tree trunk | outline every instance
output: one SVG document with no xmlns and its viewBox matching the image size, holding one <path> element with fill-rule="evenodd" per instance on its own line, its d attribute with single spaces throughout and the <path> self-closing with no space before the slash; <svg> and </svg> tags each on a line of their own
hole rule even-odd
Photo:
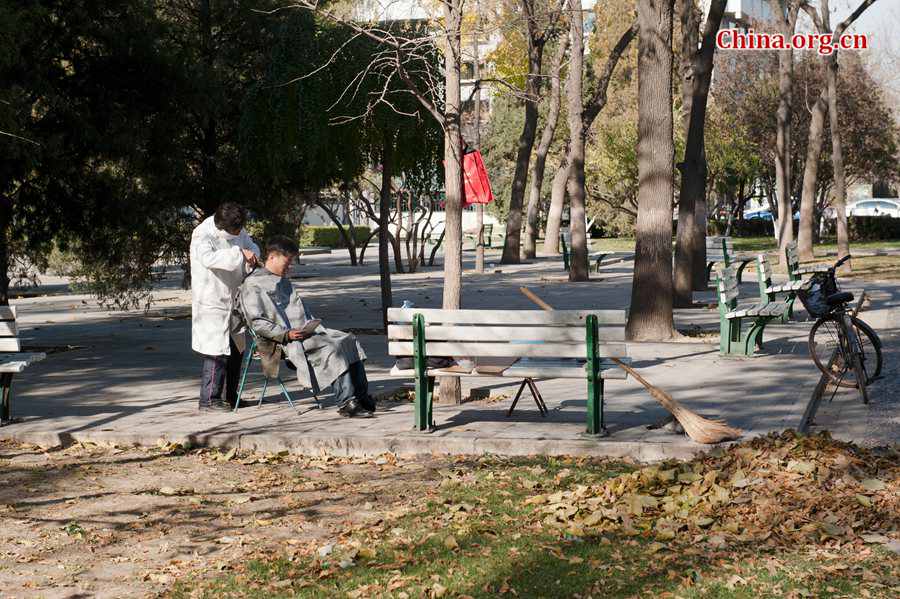
<svg viewBox="0 0 900 599">
<path fill-rule="evenodd" d="M 551 201 L 546 222 L 544 238 L 544 253 L 552 255 L 560 254 L 559 246 L 561 219 L 566 197 L 566 190 L 569 174 L 568 163 L 565 157 L 568 153 L 568 147 L 554 176 L 551 191 Z"/>
<path fill-rule="evenodd" d="M 476 29 L 473 38 L 473 53 L 474 77 L 477 85 L 474 110 L 474 135 L 473 148 L 480 151 L 481 100 L 480 65 L 480 51 L 479 44 L 482 23 L 480 9 L 480 3 L 476 0 L 475 8 L 476 14 Z M 476 249 L 475 272 L 484 274 L 485 256 L 484 217 L 484 205 L 480 203 L 476 205 Z"/>
<path fill-rule="evenodd" d="M 533 0 L 522 0 L 523 11 L 526 15 L 529 71 L 526 80 L 524 109 L 525 115 L 522 131 L 519 138 L 506 226 L 506 236 L 501 260 L 501 264 L 514 264 L 521 262 L 520 249 L 520 239 L 522 224 L 522 209 L 527 181 L 529 165 L 536 134 L 538 115 L 538 105 L 540 90 L 541 68 L 544 44 L 539 35 L 533 12 Z"/>
<path fill-rule="evenodd" d="M 12 220 L 12 212 L 13 206 L 10 197 L 0 197 L 0 305 L 5 306 L 9 304 L 9 287 L 10 283 L 9 274 L 10 253 L 9 249 L 10 227 Z"/>
<path fill-rule="evenodd" d="M 463 0 L 449 0 L 444 3 L 447 49 L 445 53 L 445 148 L 444 152 L 445 188 L 444 285 L 442 303 L 444 309 L 460 309 L 461 281 L 461 263 L 463 176 L 462 178 L 463 151 L 460 124 L 461 99 L 460 94 L 460 35 Z M 439 382 L 440 401 L 457 404 L 461 402 L 460 382 L 458 377 L 440 377 Z"/>
<path fill-rule="evenodd" d="M 840 128 L 838 120 L 837 89 L 837 77 L 838 63 L 837 58 L 834 54 L 830 60 L 826 73 L 828 94 L 829 114 L 832 145 L 832 159 L 834 183 L 832 206 L 835 211 L 838 259 L 842 258 L 850 254 L 849 242 L 848 221 L 846 213 L 846 184 Z M 844 264 L 842 272 L 849 273 L 852 269 L 852 260 Z"/>
<path fill-rule="evenodd" d="M 698 270 L 705 279 L 705 209 L 703 227 L 697 227 L 697 204 L 705 204 L 707 177 L 707 165 L 705 153 L 705 119 L 716 45 L 715 38 L 724 12 L 725 0 L 717 0 L 712 3 L 704 30 L 702 48 L 697 50 L 699 16 L 695 10 L 693 0 L 682 0 L 681 20 L 684 33 L 682 50 L 685 63 L 683 91 L 687 114 L 685 155 L 683 164 L 679 200 L 675 262 L 674 295 L 675 305 L 683 307 L 692 305 L 692 298 Z"/>
<path fill-rule="evenodd" d="M 583 117 L 583 62 L 584 58 L 583 39 L 583 21 L 580 0 L 568 0 L 570 12 L 570 35 L 571 53 L 566 88 L 568 107 L 568 118 L 570 133 L 567 191 L 570 199 L 570 228 L 571 239 L 569 281 L 587 281 L 589 276 L 585 222 L 585 173 L 584 169 L 586 132 Z"/>
<path fill-rule="evenodd" d="M 549 97 L 550 102 L 546 121 L 538 147 L 535 154 L 535 161 L 530 186 L 530 193 L 526 216 L 525 237 L 523 249 L 523 255 L 525 259 L 534 259 L 536 255 L 536 241 L 539 227 L 541 200 L 541 192 L 545 171 L 547 155 L 554 138 L 560 112 L 561 94 L 560 74 L 562 66 L 568 47 L 569 37 L 565 35 L 561 41 L 549 75 L 551 86 Z"/>
<path fill-rule="evenodd" d="M 780 260 L 783 270 L 787 268 L 785 249 L 793 240 L 793 214 L 791 198 L 792 183 L 791 178 L 791 130 L 793 83 L 793 49 L 778 51 L 779 77 L 779 100 L 776 116 L 776 187 L 778 215 L 775 227 L 779 246 Z M 785 8 L 783 0 L 769 0 L 779 26 L 780 32 L 786 39 L 790 39 L 794 32 L 799 4 L 793 3 Z"/>
<path fill-rule="evenodd" d="M 672 206 L 674 186 L 673 159 L 674 154 L 672 100 L 672 13 L 674 0 L 637 0 L 639 30 L 638 73 L 638 157 L 639 185 L 635 262 L 630 311 L 626 328 L 626 337 L 631 340 L 667 340 L 674 336 L 672 284 Z"/>
<path fill-rule="evenodd" d="M 824 142 L 825 113 L 827 109 L 826 96 L 826 90 L 823 90 L 813 106 L 808 135 L 806 158 L 802 185 L 800 211 L 800 219 L 797 239 L 799 256 L 801 260 L 814 260 L 813 248 L 814 228 L 817 197 L 817 183 L 819 160 Z"/>
<path fill-rule="evenodd" d="M 337 214 L 319 198 L 319 192 L 316 192 L 316 197 L 315 204 L 324 211 L 336 226 L 340 235 L 348 249 L 350 257 L 351 266 L 357 266 L 357 258 L 354 235 L 351 222 L 349 232 L 344 226 Z"/>
<path fill-rule="evenodd" d="M 379 203 L 379 227 L 378 234 L 380 287 L 381 285 L 381 303 L 383 322 L 383 326 L 387 328 L 387 309 L 393 305 L 390 266 L 388 253 L 389 249 L 389 219 L 390 210 L 393 168 L 393 151 L 394 139 L 392 134 L 385 132 L 383 136 L 382 147 L 382 173 Z"/>
<path fill-rule="evenodd" d="M 350 192 L 346 190 L 342 192 L 342 205 L 350 232 L 348 247 L 350 253 L 351 265 L 354 266 L 358 265 L 358 247 L 357 247 L 355 231 L 351 213 Z"/>
</svg>

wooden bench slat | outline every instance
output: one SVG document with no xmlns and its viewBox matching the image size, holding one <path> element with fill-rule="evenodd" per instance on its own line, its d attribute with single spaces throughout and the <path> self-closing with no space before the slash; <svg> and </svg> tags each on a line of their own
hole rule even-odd
<svg viewBox="0 0 900 599">
<path fill-rule="evenodd" d="M 539 310 L 450 310 L 430 308 L 388 308 L 388 319 L 390 323 L 404 324 L 411 323 L 414 314 L 422 314 L 427 324 L 480 324 L 503 325 L 579 325 L 583 327 L 586 317 L 591 314 L 596 315 L 600 324 L 621 325 L 626 324 L 626 312 L 622 310 L 602 310 L 590 311 L 560 310 L 551 312 Z"/>
<path fill-rule="evenodd" d="M 15 337 L 0 337 L 0 352 L 17 352 L 21 351 L 19 339 Z"/>
<path fill-rule="evenodd" d="M 0 373 L 21 373 L 25 368 L 34 363 L 42 360 L 46 358 L 46 354 L 38 352 L 12 353 L 0 354 Z"/>
<path fill-rule="evenodd" d="M 0 336 L 11 336 L 13 337 L 17 336 L 17 327 L 15 321 L 0 321 Z"/>
<path fill-rule="evenodd" d="M 435 325 L 430 326 L 426 325 L 426 339 L 430 341 L 484 341 L 488 342 L 501 340 L 506 341 L 526 341 L 571 342 L 585 344 L 586 338 L 584 326 L 550 327 L 501 327 L 497 326 Z M 388 328 L 387 335 L 389 340 L 405 341 L 414 339 L 413 325 L 390 324 Z M 624 328 L 620 327 L 599 327 L 599 341 L 624 341 L 625 337 Z"/>
<path fill-rule="evenodd" d="M 0 306 L 0 320 L 16 320 L 16 308 L 13 306 Z"/>
<path fill-rule="evenodd" d="M 559 378 L 582 379 L 587 376 L 586 365 L 582 363 L 578 364 L 567 364 L 561 360 L 532 360 L 522 364 L 517 363 L 498 374 L 482 374 L 474 371 L 467 373 L 456 372 L 439 369 L 426 369 L 426 376 L 482 377 L 512 378 L 519 379 L 529 378 L 536 379 L 555 379 Z M 627 373 L 612 362 L 601 360 L 601 378 L 608 380 L 623 380 L 627 379 Z M 395 365 L 390 372 L 390 376 L 405 377 L 415 377 L 415 369 L 398 369 Z"/>
<path fill-rule="evenodd" d="M 473 357 L 558 357 L 581 358 L 585 357 L 585 344 L 554 343 L 534 344 L 460 342 L 434 342 L 426 341 L 426 356 Z M 598 349 L 598 355 L 602 357 L 608 356 L 617 357 L 627 355 L 625 343 L 600 343 Z M 388 354 L 395 356 L 413 356 L 413 342 L 391 341 L 388 345 Z"/>
</svg>

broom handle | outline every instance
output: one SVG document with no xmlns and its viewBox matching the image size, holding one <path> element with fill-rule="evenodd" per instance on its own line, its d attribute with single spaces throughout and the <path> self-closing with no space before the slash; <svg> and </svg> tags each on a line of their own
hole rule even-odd
<svg viewBox="0 0 900 599">
<path fill-rule="evenodd" d="M 653 390 L 654 386 L 641 376 L 632 368 L 624 364 L 623 362 L 616 358 L 609 358 L 649 390 Z M 522 293 L 541 308 L 547 311 L 553 311 L 554 309 L 551 305 L 544 301 L 528 288 L 523 286 L 524 287 L 520 287 L 520 292 Z"/>
</svg>

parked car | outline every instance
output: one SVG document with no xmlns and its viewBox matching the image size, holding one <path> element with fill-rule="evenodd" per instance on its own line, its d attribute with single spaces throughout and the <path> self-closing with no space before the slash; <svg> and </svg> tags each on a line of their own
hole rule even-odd
<svg viewBox="0 0 900 599">
<path fill-rule="evenodd" d="M 771 211 L 764 209 L 753 211 L 745 212 L 744 217 L 747 220 L 762 220 L 773 221 L 773 217 Z M 797 222 L 800 218 L 799 212 L 795 212 L 792 218 Z"/>
<path fill-rule="evenodd" d="M 873 198 L 859 201 L 848 205 L 846 209 L 848 216 L 887 216 L 895 218 L 900 218 L 900 200 Z"/>
</svg>

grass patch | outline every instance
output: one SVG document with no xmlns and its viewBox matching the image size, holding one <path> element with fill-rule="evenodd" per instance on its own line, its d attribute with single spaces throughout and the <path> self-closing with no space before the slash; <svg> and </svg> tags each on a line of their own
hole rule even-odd
<svg viewBox="0 0 900 599">
<path fill-rule="evenodd" d="M 867 453 L 821 436 L 810 440 L 790 434 L 747 443 L 681 464 L 675 462 L 640 469 L 628 464 L 568 459 L 505 460 L 501 459 L 461 460 L 440 473 L 441 483 L 397 514 L 339 537 L 333 545 L 288 549 L 281 555 L 256 555 L 219 579 L 182 579 L 171 591 L 172 598 L 225 597 L 499 597 L 749 597 L 895 597 L 900 589 L 900 558 L 877 544 L 865 544 L 859 536 L 879 521 L 885 534 L 898 535 L 896 501 L 891 499 L 898 485 L 895 457 Z M 858 496 L 841 517 L 832 511 L 855 492 Z M 843 488 L 862 476 L 864 488 Z M 757 529 L 764 520 L 770 531 L 764 535 Z M 722 501 L 706 503 L 712 494 Z"/>
</svg>

